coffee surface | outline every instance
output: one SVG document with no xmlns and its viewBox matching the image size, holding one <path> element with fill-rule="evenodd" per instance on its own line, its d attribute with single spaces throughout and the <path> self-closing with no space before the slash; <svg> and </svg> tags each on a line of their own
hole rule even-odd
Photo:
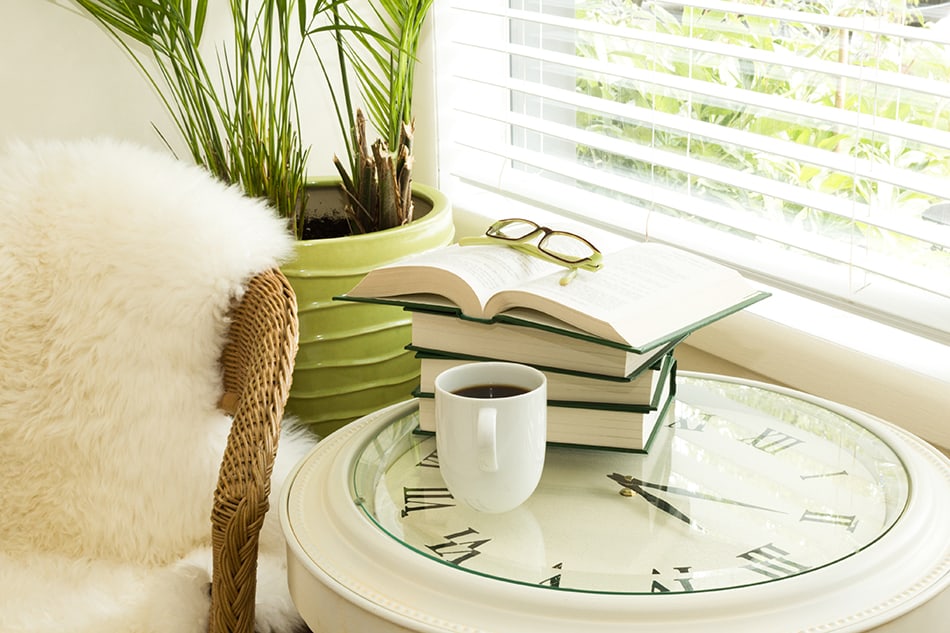
<svg viewBox="0 0 950 633">
<path fill-rule="evenodd" d="M 451 392 L 462 397 L 488 399 L 509 397 L 527 393 L 529 390 L 519 386 L 499 384 L 484 384 L 467 387 Z"/>
</svg>

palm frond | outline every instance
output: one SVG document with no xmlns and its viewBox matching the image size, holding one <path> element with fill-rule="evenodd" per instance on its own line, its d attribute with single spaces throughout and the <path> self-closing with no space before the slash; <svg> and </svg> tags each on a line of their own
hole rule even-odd
<svg viewBox="0 0 950 633">
<path fill-rule="evenodd" d="M 333 33 L 341 79 L 339 88 L 343 96 L 339 97 L 322 58 L 321 69 L 329 87 L 348 153 L 349 174 L 344 182 L 349 200 L 360 200 L 361 209 L 351 208 L 349 216 L 365 221 L 366 217 L 375 219 L 374 230 L 404 224 L 412 219 L 412 201 L 409 192 L 412 163 L 412 97 L 414 70 L 424 22 L 433 0 L 376 0 L 370 2 L 371 13 L 364 17 L 350 4 L 335 2 L 330 10 L 336 27 Z M 369 147 L 356 141 L 365 126 L 361 111 L 354 111 L 349 83 L 352 75 L 369 122 L 382 141 Z M 370 189 L 374 192 L 371 203 L 379 207 L 366 209 Z"/>
<path fill-rule="evenodd" d="M 233 28 L 230 43 L 216 48 L 214 59 L 219 70 L 216 78 L 209 72 L 200 47 L 208 10 L 208 0 L 76 0 L 77 4 L 99 22 L 122 44 L 157 92 L 194 159 L 223 181 L 240 185 L 249 196 L 266 197 L 287 220 L 292 231 L 300 237 L 305 190 L 305 170 L 309 149 L 302 146 L 294 81 L 302 45 L 292 45 L 292 34 L 306 29 L 309 10 L 306 0 L 264 0 L 253 13 L 247 0 L 229 0 Z M 145 44 L 158 71 L 153 71 L 125 39 Z M 314 8 L 327 4 L 327 0 L 318 0 Z"/>
</svg>

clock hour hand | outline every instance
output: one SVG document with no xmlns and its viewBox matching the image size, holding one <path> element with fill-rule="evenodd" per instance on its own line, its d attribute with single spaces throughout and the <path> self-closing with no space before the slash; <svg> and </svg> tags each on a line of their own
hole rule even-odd
<svg viewBox="0 0 950 633">
<path fill-rule="evenodd" d="M 710 494 L 679 487 L 653 483 L 644 481 L 630 476 L 620 475 L 615 473 L 609 477 L 624 486 L 633 489 L 634 485 L 638 488 L 649 488 L 680 495 L 755 509 L 778 513 L 785 514 L 783 511 L 747 503 Z"/>
<path fill-rule="evenodd" d="M 614 473 L 608 477 L 639 495 L 646 501 L 662 511 L 684 522 L 688 525 L 694 525 L 692 520 L 687 516 L 669 503 L 644 490 L 639 481 L 620 474 Z"/>
</svg>

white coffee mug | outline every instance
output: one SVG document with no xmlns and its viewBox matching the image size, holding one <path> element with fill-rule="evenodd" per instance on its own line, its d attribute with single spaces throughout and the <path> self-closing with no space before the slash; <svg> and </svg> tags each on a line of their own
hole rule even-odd
<svg viewBox="0 0 950 633">
<path fill-rule="evenodd" d="M 498 513 L 512 510 L 528 499 L 537 486 L 543 470 L 546 441 L 546 379 L 543 373 L 526 365 L 498 362 L 477 362 L 454 367 L 438 375 L 435 382 L 436 439 L 439 465 L 443 479 L 454 498 L 479 511 Z"/>
</svg>

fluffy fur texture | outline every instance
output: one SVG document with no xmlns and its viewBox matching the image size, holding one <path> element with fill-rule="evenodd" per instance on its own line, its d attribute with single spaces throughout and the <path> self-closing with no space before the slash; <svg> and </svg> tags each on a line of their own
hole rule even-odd
<svg viewBox="0 0 950 633">
<path fill-rule="evenodd" d="M 274 265 L 289 254 L 293 243 L 283 224 L 267 206 L 217 182 L 202 169 L 140 147 L 104 140 L 69 143 L 14 144 L 0 158 L 0 626 L 2 633 L 77 632 L 203 633 L 207 626 L 210 573 L 210 507 L 230 420 L 215 409 L 221 390 L 218 364 L 229 306 L 249 277 Z M 287 594 L 283 540 L 273 509 L 262 533 L 257 630 L 292 631 L 300 622 Z M 288 470 L 312 445 L 302 434 L 282 438 L 273 486 L 275 494 Z"/>
</svg>

